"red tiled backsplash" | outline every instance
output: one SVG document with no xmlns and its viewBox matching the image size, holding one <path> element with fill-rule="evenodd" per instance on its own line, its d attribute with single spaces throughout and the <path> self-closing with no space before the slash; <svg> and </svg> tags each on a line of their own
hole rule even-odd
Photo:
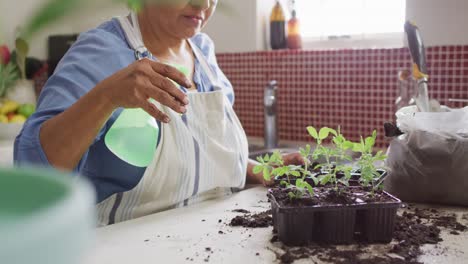
<svg viewBox="0 0 468 264">
<path fill-rule="evenodd" d="M 392 49 L 343 50 L 321 51 L 289 50 L 242 53 L 227 53 L 217 54 L 218 63 L 233 85 L 236 94 L 235 109 L 248 136 L 263 137 L 263 91 L 270 80 L 276 80 L 278 84 L 279 119 L 278 124 L 280 140 L 310 140 L 305 129 L 309 125 L 320 127 L 326 126 L 335 128 L 339 125 L 343 134 L 352 140 L 358 140 L 360 135 L 370 135 L 374 129 L 378 129 L 377 147 L 385 147 L 389 143 L 384 139 L 383 124 L 388 121 L 393 121 L 396 108 L 394 103 L 399 89 L 397 75 L 399 70 L 411 69 L 411 58 L 407 48 Z M 444 46 L 427 48 L 428 69 L 430 77 L 429 86 L 430 97 L 439 100 L 441 104 L 451 107 L 463 107 L 463 104 L 449 102 L 448 98 L 468 99 L 468 46 Z"/>
</svg>

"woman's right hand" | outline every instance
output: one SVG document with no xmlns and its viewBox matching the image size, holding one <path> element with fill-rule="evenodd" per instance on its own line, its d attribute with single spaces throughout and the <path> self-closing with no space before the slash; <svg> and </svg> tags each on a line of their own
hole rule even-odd
<svg viewBox="0 0 468 264">
<path fill-rule="evenodd" d="M 142 108 L 156 119 L 162 122 L 166 123 L 170 122 L 169 117 L 157 108 L 153 103 L 149 102 L 149 97 L 179 113 L 186 113 L 186 106 L 189 102 L 186 94 L 179 89 L 171 80 L 189 89 L 192 83 L 185 77 L 185 75 L 172 66 L 147 59 L 143 59 L 135 62 L 99 83 L 96 88 L 101 89 L 113 108 L 121 107 L 128 108 Z"/>
</svg>

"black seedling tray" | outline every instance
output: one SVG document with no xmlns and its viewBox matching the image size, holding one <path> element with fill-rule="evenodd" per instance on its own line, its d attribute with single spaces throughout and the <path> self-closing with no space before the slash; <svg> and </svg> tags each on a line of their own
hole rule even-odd
<svg viewBox="0 0 468 264">
<path fill-rule="evenodd" d="M 311 242 L 322 242 L 336 244 L 347 244 L 353 242 L 356 235 L 368 242 L 374 243 L 376 242 L 389 243 L 392 239 L 397 209 L 401 206 L 401 201 L 387 192 L 382 192 L 392 200 L 392 202 L 363 203 L 347 205 L 340 205 L 288 207 L 284 207 L 280 206 L 270 189 L 268 195 L 271 202 L 273 221 L 274 227 L 277 232 L 279 240 L 288 245 L 305 245 Z"/>
</svg>

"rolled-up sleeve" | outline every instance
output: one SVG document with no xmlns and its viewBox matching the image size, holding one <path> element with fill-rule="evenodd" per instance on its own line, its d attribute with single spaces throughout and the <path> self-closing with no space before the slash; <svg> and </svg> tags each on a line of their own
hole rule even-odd
<svg viewBox="0 0 468 264">
<path fill-rule="evenodd" d="M 82 34 L 78 40 L 67 53 L 57 67 L 55 72 L 48 80 L 39 98 L 36 112 L 28 119 L 20 133 L 15 140 L 14 153 L 14 161 L 16 166 L 30 166 L 30 165 L 47 167 L 51 166 L 42 147 L 40 139 L 40 131 L 43 124 L 48 120 L 58 115 L 67 109 L 93 88 L 101 81 L 127 65 L 129 61 L 132 61 L 132 53 L 123 40 L 108 32 L 100 29 L 95 29 Z M 82 158 L 75 170 L 80 171 L 87 156 L 87 152 Z M 105 132 L 105 128 L 103 128 L 96 137 L 95 142 L 100 139 Z M 75 139 L 71 138 L 67 140 L 73 141 Z"/>
<path fill-rule="evenodd" d="M 63 77 L 63 73 L 59 73 L 51 78 L 46 85 L 38 103 L 37 111 L 28 119 L 19 135 L 16 137 L 14 151 L 14 160 L 16 166 L 36 166 L 47 167 L 51 166 L 43 149 L 40 140 L 40 130 L 44 122 L 63 112 L 74 103 L 83 95 L 88 91 L 84 86 L 76 85 L 70 80 Z M 77 172 L 82 165 L 82 161 L 86 159 L 87 152 L 82 158 L 75 170 Z"/>
</svg>

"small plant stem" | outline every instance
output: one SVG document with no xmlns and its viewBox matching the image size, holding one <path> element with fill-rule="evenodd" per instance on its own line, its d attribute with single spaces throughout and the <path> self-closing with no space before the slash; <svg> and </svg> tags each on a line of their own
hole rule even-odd
<svg viewBox="0 0 468 264">
<path fill-rule="evenodd" d="M 305 165 L 305 171 L 302 178 L 304 181 L 306 174 L 307 176 L 308 170 L 308 159 L 307 157 L 304 161 Z"/>
</svg>

